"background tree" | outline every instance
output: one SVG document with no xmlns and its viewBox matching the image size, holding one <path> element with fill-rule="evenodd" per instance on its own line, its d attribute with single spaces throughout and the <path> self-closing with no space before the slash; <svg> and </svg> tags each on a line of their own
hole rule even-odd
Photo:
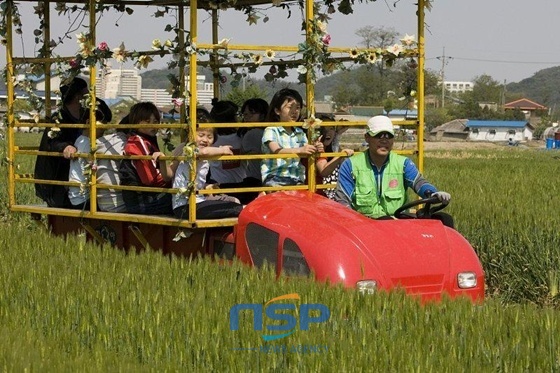
<svg viewBox="0 0 560 373">
<path fill-rule="evenodd" d="M 426 108 L 425 115 L 425 133 L 427 134 L 434 128 L 450 121 L 453 119 L 449 114 L 447 108 Z"/>
<path fill-rule="evenodd" d="M 473 90 L 464 94 L 466 96 L 470 96 L 474 101 L 481 102 L 488 102 L 501 103 L 502 99 L 502 95 L 504 91 L 503 85 L 488 75 L 482 75 L 476 77 L 473 81 L 474 85 Z"/>
<path fill-rule="evenodd" d="M 238 86 L 232 89 L 224 98 L 224 100 L 228 100 L 233 102 L 239 106 L 240 109 L 246 100 L 253 98 L 261 98 L 267 100 L 268 94 L 266 90 L 262 89 L 259 85 L 255 84 L 248 84 L 244 89 Z"/>
<path fill-rule="evenodd" d="M 384 49 L 394 44 L 397 39 L 398 34 L 394 28 L 382 26 L 378 27 L 372 26 L 365 26 L 356 30 L 355 34 L 361 38 L 360 44 L 367 48 L 379 48 Z M 383 99 L 387 84 L 386 83 L 387 68 L 384 61 L 380 60 L 374 64 L 379 74 L 375 83 L 376 93 L 370 91 L 370 100 L 378 102 Z"/>
<path fill-rule="evenodd" d="M 359 36 L 361 40 L 360 44 L 367 48 L 385 48 L 395 43 L 395 41 L 398 35 L 394 28 L 381 26 L 380 27 L 370 26 L 365 26 L 356 30 L 355 35 Z"/>
</svg>

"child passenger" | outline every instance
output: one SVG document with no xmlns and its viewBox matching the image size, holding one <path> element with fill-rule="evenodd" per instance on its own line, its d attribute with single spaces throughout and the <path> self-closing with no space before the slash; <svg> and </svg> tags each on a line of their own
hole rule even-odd
<svg viewBox="0 0 560 373">
<path fill-rule="evenodd" d="M 71 208 L 76 209 L 89 209 L 90 193 L 89 186 L 83 186 L 77 187 L 71 186 L 68 190 L 68 197 L 71 204 Z M 79 158 L 75 158 L 70 161 L 70 166 L 68 180 L 74 182 L 85 183 L 87 178 L 85 172 L 90 160 L 86 158 Z M 98 104 L 95 116 L 97 122 L 106 123 L 111 121 L 112 117 L 111 110 L 103 100 L 97 99 Z M 78 153 L 89 153 L 91 149 L 90 146 L 91 141 L 89 135 L 89 130 L 85 129 L 82 133 L 76 140 L 73 145 L 77 150 Z M 96 134 L 96 138 L 102 137 L 104 129 L 97 129 Z M 91 167 L 89 172 L 92 172 Z"/>
<path fill-rule="evenodd" d="M 317 183 L 329 184 L 334 183 L 336 184 L 338 180 L 338 171 L 341 164 L 345 161 L 346 157 L 320 157 L 316 159 Z M 337 152 L 341 151 L 346 153 L 348 157 L 352 156 L 355 152 L 353 150 L 348 148 L 340 150 L 339 139 L 339 135 L 344 132 L 347 128 L 338 129 L 335 127 L 326 127 L 322 126 L 320 131 L 321 135 L 320 139 L 324 147 L 324 153 Z M 325 189 L 322 191 L 327 198 L 334 199 L 335 189 Z M 334 121 L 334 118 L 328 118 L 324 120 Z"/>
<path fill-rule="evenodd" d="M 125 145 L 127 141 L 129 130 L 118 128 L 115 133 L 108 134 L 98 138 L 96 143 L 97 145 L 97 154 L 110 155 L 123 155 Z M 126 206 L 123 199 L 121 190 L 111 189 L 97 188 L 97 206 L 100 211 L 111 212 L 126 212 Z M 97 159 L 97 183 L 108 185 L 120 185 L 119 167 L 120 159 Z M 129 124 L 127 115 L 118 124 Z"/>
<path fill-rule="evenodd" d="M 140 186 L 166 188 L 170 188 L 174 174 L 170 166 L 164 161 L 158 158 L 164 155 L 158 147 L 156 135 L 158 130 L 152 125 L 160 123 L 160 113 L 157 107 L 151 102 L 141 102 L 132 106 L 129 115 L 129 124 L 141 124 L 145 126 L 132 130 L 124 149 L 125 155 L 140 156 L 150 155 L 152 158 L 148 160 L 139 160 L 123 159 L 119 168 L 119 172 L 121 185 L 128 186 Z M 134 214 L 166 215 L 172 213 L 171 200 L 171 194 L 164 192 L 146 192 L 123 190 L 123 198 L 127 211 Z"/>
<path fill-rule="evenodd" d="M 236 198 L 225 195 L 210 195 L 196 194 L 196 215 L 197 219 L 212 219 L 232 217 L 237 217 L 244 207 L 242 206 Z M 223 145 L 216 147 L 211 146 L 214 142 L 216 135 L 215 129 L 209 128 L 197 128 L 195 143 L 198 149 L 198 155 L 233 155 L 232 145 Z M 200 159 L 196 161 L 197 168 L 196 173 L 195 186 L 195 190 L 212 189 L 212 185 L 207 185 L 206 180 L 209 169 L 209 161 Z M 173 188 L 187 188 L 189 183 L 191 166 L 189 162 L 183 160 L 177 168 L 173 184 Z M 173 212 L 176 217 L 180 219 L 187 219 L 189 215 L 188 200 L 189 196 L 186 194 L 177 194 L 173 196 Z"/>
<path fill-rule="evenodd" d="M 272 98 L 267 117 L 267 122 L 285 122 L 286 126 L 274 127 L 267 127 L 264 132 L 262 140 L 264 154 L 289 154 L 310 155 L 314 153 L 323 151 L 323 146 L 318 140 L 314 145 L 309 144 L 305 132 L 299 127 L 290 126 L 300 121 L 303 104 L 303 100 L 300 94 L 292 89 L 285 88 L 277 92 Z M 284 186 L 301 184 L 305 183 L 305 168 L 298 157 L 287 159 L 275 158 L 263 160 L 261 164 L 261 173 L 264 186 Z"/>
</svg>

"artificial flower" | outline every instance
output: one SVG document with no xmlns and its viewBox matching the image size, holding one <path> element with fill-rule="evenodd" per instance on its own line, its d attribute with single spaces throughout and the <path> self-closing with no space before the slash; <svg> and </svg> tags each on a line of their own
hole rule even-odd
<svg viewBox="0 0 560 373">
<path fill-rule="evenodd" d="M 400 39 L 403 45 L 410 46 L 415 44 L 416 42 L 415 35 L 411 35 L 405 34 L 404 38 Z"/>
<path fill-rule="evenodd" d="M 265 55 L 268 59 L 273 60 L 275 56 L 275 52 L 273 50 L 269 49 L 265 51 Z"/>
<path fill-rule="evenodd" d="M 352 59 L 354 59 L 358 57 L 359 53 L 357 49 L 354 48 L 350 50 L 349 54 Z"/>
<path fill-rule="evenodd" d="M 257 22 L 260 17 L 253 13 L 249 15 L 246 21 L 250 24 L 248 25 L 257 24 Z"/>
<path fill-rule="evenodd" d="M 108 44 L 106 42 L 102 42 L 98 45 L 97 49 L 101 51 L 108 51 L 109 49 Z"/>
<path fill-rule="evenodd" d="M 152 49 L 157 50 L 161 49 L 162 46 L 161 43 L 160 39 L 154 39 L 152 42 Z"/>
<path fill-rule="evenodd" d="M 172 98 L 172 103 L 176 106 L 182 106 L 184 102 L 185 101 L 181 98 Z"/>
<path fill-rule="evenodd" d="M 87 42 L 87 35 L 83 33 L 78 33 L 80 34 L 76 34 L 77 39 L 77 43 L 79 44 Z"/>
<path fill-rule="evenodd" d="M 263 61 L 263 56 L 259 54 L 253 54 L 252 57 L 253 63 L 257 65 L 261 65 Z"/>
<path fill-rule="evenodd" d="M 325 45 L 327 46 L 330 45 L 331 39 L 331 38 L 330 34 L 326 34 L 321 38 L 321 42 Z"/>
<path fill-rule="evenodd" d="M 372 64 L 378 61 L 376 60 L 378 59 L 376 54 L 374 53 L 370 53 L 367 57 L 367 59 L 368 63 Z"/>
<path fill-rule="evenodd" d="M 93 55 L 94 53 L 94 47 L 91 43 L 87 42 L 85 43 L 81 43 L 80 46 L 80 54 L 83 58 L 87 58 Z"/>
<path fill-rule="evenodd" d="M 50 139 L 53 139 L 59 136 L 60 132 L 60 128 L 56 127 L 52 127 L 48 132 L 47 135 Z"/>
<path fill-rule="evenodd" d="M 126 62 L 127 59 L 125 47 L 124 43 L 121 43 L 119 47 L 113 49 L 113 53 L 112 57 L 120 63 Z"/>
<path fill-rule="evenodd" d="M 387 47 L 386 51 L 387 50 L 390 53 L 395 54 L 393 55 L 397 56 L 404 51 L 403 46 L 400 44 L 394 44 L 393 46 Z"/>
<path fill-rule="evenodd" d="M 227 48 L 230 41 L 231 40 L 227 38 L 223 38 L 225 39 L 220 40 L 217 45 L 220 47 L 225 48 Z"/>
<path fill-rule="evenodd" d="M 324 22 L 318 20 L 316 23 L 316 25 L 317 29 L 323 33 L 325 33 L 327 30 L 327 24 Z"/>
<path fill-rule="evenodd" d="M 186 47 L 185 50 L 187 54 L 191 55 L 196 53 L 196 46 L 193 42 L 192 44 Z"/>
<path fill-rule="evenodd" d="M 299 65 L 297 68 L 297 72 L 300 74 L 306 74 L 308 70 L 307 69 L 304 65 Z"/>
<path fill-rule="evenodd" d="M 151 56 L 147 55 L 143 55 L 139 57 L 136 63 L 136 66 L 141 69 L 142 68 L 147 68 L 149 64 L 149 63 L 153 62 L 153 58 Z"/>
<path fill-rule="evenodd" d="M 80 62 L 76 59 L 71 59 L 69 62 L 70 67 L 73 69 L 75 69 L 80 67 Z"/>
<path fill-rule="evenodd" d="M 322 124 L 322 120 L 317 118 L 316 119 L 314 115 L 311 115 L 310 117 L 304 120 L 304 124 L 301 126 L 305 129 L 310 129 L 314 130 L 318 129 L 321 125 Z"/>
<path fill-rule="evenodd" d="M 173 47 L 173 42 L 171 40 L 167 39 L 164 44 L 165 47 L 169 48 Z"/>
</svg>

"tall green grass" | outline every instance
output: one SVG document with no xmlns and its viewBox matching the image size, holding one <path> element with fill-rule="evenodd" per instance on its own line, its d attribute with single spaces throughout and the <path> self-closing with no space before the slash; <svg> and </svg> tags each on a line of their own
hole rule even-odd
<svg viewBox="0 0 560 373">
<path fill-rule="evenodd" d="M 558 306 L 560 302 L 557 291 L 560 268 L 560 203 L 558 197 L 560 190 L 560 153 L 553 151 L 506 148 L 502 151 L 438 152 L 428 154 L 426 162 L 426 176 L 440 188 L 452 193 L 452 202 L 447 210 L 454 215 L 458 229 L 476 249 L 485 269 L 489 295 L 500 297 L 505 303 L 517 302 L 531 302 L 544 305 L 551 304 Z"/>
<path fill-rule="evenodd" d="M 90 371 L 183 371 L 187 370 L 222 371 L 409 371 L 553 371 L 559 368 L 559 311 L 530 305 L 505 307 L 491 299 L 481 306 L 473 306 L 465 299 L 422 306 L 415 300 L 398 293 L 365 296 L 353 291 L 330 287 L 304 280 L 276 280 L 272 270 L 257 271 L 237 265 L 222 265 L 203 259 L 192 262 L 167 258 L 156 253 L 132 254 L 128 255 L 108 247 L 100 248 L 85 243 L 82 236 L 65 239 L 48 237 L 44 232 L 20 232 L 0 224 L 0 246 L 3 250 L 0 265 L 0 317 L 1 333 L 0 366 L 4 371 L 39 370 Z M 329 322 L 312 324 L 309 331 L 298 330 L 290 336 L 274 342 L 264 342 L 259 331 L 253 330 L 250 315 L 245 313 L 241 319 L 239 332 L 229 329 L 229 310 L 236 303 L 264 303 L 274 297 L 288 293 L 299 293 L 302 303 L 321 303 L 330 308 L 331 316 Z"/>
<path fill-rule="evenodd" d="M 556 153 L 517 149 L 507 152 L 429 152 L 426 161 L 426 176 L 440 188 L 451 193 L 454 198 L 447 210 L 455 217 L 458 229 L 473 245 L 480 256 L 486 272 L 489 298 L 482 306 L 474 306 L 463 300 L 421 306 L 415 300 L 398 293 L 368 296 L 299 279 L 277 281 L 271 270 L 255 271 L 237 264 L 221 265 L 202 258 L 193 262 L 164 257 L 156 253 L 126 254 L 109 247 L 100 248 L 85 242 L 84 236 L 53 237 L 30 223 L 26 215 L 9 213 L 6 208 L 6 187 L 1 187 L 0 260 L 0 368 L 6 371 L 34 370 L 65 371 L 246 370 L 359 371 L 556 371 L 560 369 L 559 315 L 558 306 L 559 256 L 558 216 L 555 204 L 558 185 L 555 180 L 559 167 Z M 263 304 L 275 296 L 298 292 L 302 303 L 322 303 L 330 308 L 330 320 L 275 342 L 264 342 L 259 331 L 253 330 L 250 314 L 242 313 L 239 332 L 229 330 L 229 310 L 237 303 Z M 23 201 L 34 201 L 32 189 L 26 186 L 17 192 Z M 32 169 L 32 159 L 21 159 L 20 169 Z M 1 178 L 6 178 L 6 165 L 1 164 Z"/>
</svg>

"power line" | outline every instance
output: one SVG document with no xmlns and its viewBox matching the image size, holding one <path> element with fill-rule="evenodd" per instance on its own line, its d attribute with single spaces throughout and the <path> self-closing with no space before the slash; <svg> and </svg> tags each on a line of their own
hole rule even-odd
<svg viewBox="0 0 560 373">
<path fill-rule="evenodd" d="M 503 60 L 481 59 L 461 57 L 447 57 L 448 58 L 452 58 L 457 60 L 470 61 L 480 62 L 501 63 L 524 64 L 541 64 L 560 65 L 560 61 L 555 62 L 549 61 L 521 61 Z M 441 57 L 445 57 L 446 56 L 436 56 L 438 57 L 428 58 L 425 60 L 432 60 L 436 59 L 441 60 Z"/>
</svg>

